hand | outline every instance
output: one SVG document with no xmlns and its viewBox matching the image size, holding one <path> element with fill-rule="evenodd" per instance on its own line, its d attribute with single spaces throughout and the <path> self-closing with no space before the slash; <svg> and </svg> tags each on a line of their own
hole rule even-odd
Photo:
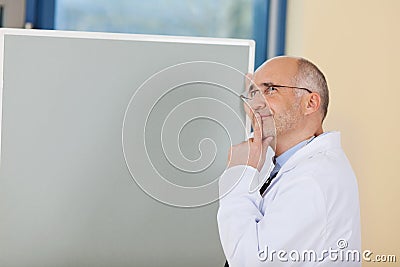
<svg viewBox="0 0 400 267">
<path fill-rule="evenodd" d="M 233 146 L 231 147 L 228 158 L 228 168 L 239 165 L 247 165 L 255 168 L 260 171 L 265 161 L 266 152 L 273 138 L 271 137 L 263 138 L 262 131 L 262 120 L 259 114 L 257 113 L 253 116 L 252 123 L 254 131 L 254 138 L 250 138 L 249 140 Z"/>
</svg>

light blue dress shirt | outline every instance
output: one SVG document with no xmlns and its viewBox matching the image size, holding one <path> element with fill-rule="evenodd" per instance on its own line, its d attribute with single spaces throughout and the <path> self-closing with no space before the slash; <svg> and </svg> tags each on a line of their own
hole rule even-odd
<svg viewBox="0 0 400 267">
<path fill-rule="evenodd" d="M 300 149 L 312 141 L 315 137 L 314 136 L 309 139 L 303 141 L 292 147 L 283 153 L 275 159 L 275 166 L 273 170 L 272 171 L 270 176 L 274 176 L 280 169 L 289 159 L 292 155 L 293 155 Z"/>
</svg>

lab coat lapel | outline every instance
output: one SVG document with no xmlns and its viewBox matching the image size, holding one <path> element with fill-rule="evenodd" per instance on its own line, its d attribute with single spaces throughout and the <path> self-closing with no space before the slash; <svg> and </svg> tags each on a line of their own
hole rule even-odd
<svg viewBox="0 0 400 267">
<path fill-rule="evenodd" d="M 289 171 L 296 167 L 297 165 L 306 159 L 311 158 L 317 154 L 335 148 L 341 148 L 341 141 L 339 132 L 328 132 L 325 134 L 317 137 L 309 143 L 299 150 L 284 164 L 280 170 L 277 175 L 276 180 L 284 173 Z"/>
</svg>

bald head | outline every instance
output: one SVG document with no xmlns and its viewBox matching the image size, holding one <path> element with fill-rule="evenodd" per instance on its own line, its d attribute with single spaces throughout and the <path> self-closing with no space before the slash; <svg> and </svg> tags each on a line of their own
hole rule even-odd
<svg viewBox="0 0 400 267">
<path fill-rule="evenodd" d="M 255 75 L 261 75 L 267 77 L 278 84 L 290 85 L 294 86 L 307 88 L 313 92 L 318 93 L 321 98 L 321 108 L 322 120 L 326 117 L 329 101 L 329 93 L 327 83 L 324 75 L 315 64 L 306 59 L 298 57 L 282 56 L 270 59 L 257 69 Z M 279 70 L 279 72 L 271 72 L 270 69 Z"/>
<path fill-rule="evenodd" d="M 253 75 L 252 84 L 248 90 L 249 97 L 246 102 L 245 110 L 251 119 L 254 126 L 254 114 L 258 114 L 262 120 L 263 136 L 275 135 L 276 149 L 276 155 L 279 155 L 300 142 L 312 137 L 323 133 L 322 122 L 326 115 L 329 98 L 325 77 L 317 67 L 306 59 L 286 56 L 271 59 L 265 62 Z"/>
<path fill-rule="evenodd" d="M 262 64 L 255 73 L 255 77 L 259 76 L 264 77 L 277 84 L 287 84 L 289 79 L 294 82 L 298 72 L 298 58 L 285 56 L 280 56 L 282 57 L 277 57 L 270 59 Z"/>
</svg>

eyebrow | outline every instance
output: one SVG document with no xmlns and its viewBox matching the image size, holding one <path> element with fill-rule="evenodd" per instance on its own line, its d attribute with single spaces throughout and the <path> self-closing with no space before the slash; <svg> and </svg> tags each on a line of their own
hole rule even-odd
<svg viewBox="0 0 400 267">
<path fill-rule="evenodd" d="M 254 87 L 254 86 L 253 82 L 250 86 L 248 91 L 252 91 Z"/>
<path fill-rule="evenodd" d="M 261 84 L 266 87 L 267 87 L 275 85 L 274 83 L 270 82 L 265 82 Z"/>
<path fill-rule="evenodd" d="M 272 82 L 265 82 L 261 84 L 262 86 L 267 87 L 274 85 Z M 254 83 L 252 83 L 249 88 L 249 92 L 250 91 L 254 89 Z"/>
</svg>

